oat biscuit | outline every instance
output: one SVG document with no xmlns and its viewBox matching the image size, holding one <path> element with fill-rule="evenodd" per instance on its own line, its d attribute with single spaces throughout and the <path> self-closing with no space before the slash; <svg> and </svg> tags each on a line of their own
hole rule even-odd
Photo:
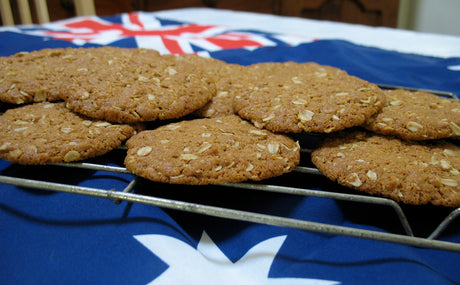
<svg viewBox="0 0 460 285">
<path fill-rule="evenodd" d="M 161 56 L 157 51 L 145 49 L 136 49 L 104 47 L 96 48 L 81 49 L 73 65 L 74 71 L 66 73 L 72 78 L 71 83 L 61 90 L 63 97 L 69 109 L 90 117 L 120 123 L 129 123 L 178 118 L 188 114 L 205 105 L 215 93 L 215 85 L 204 72 L 190 63 L 173 60 L 169 57 Z"/>
<path fill-rule="evenodd" d="M 259 129 L 235 115 L 216 118 L 206 118 L 169 124 L 156 129 L 141 132 L 129 139 L 126 143 L 128 151 L 125 161 L 126 168 L 139 176 L 155 181 L 167 183 L 200 185 L 227 182 L 238 182 L 248 180 L 259 180 L 276 176 L 290 171 L 299 163 L 300 149 L 298 143 L 286 136 Z"/>
<path fill-rule="evenodd" d="M 27 105 L 6 111 L 0 118 L 0 157 L 4 159 L 15 163 L 35 165 L 51 163 L 76 161 L 104 154 L 121 145 L 122 142 L 134 134 L 134 128 L 128 125 L 115 125 L 105 121 L 91 120 L 76 114 L 65 108 L 64 103 L 53 103 L 46 102 Z"/>
<path fill-rule="evenodd" d="M 242 87 L 240 83 L 244 75 L 244 71 L 245 67 L 240 65 L 234 64 L 225 64 L 219 71 L 219 76 L 216 82 L 216 94 L 210 102 L 196 112 L 199 116 L 204 117 L 210 118 L 228 115 L 235 114 L 233 107 L 233 99 Z"/>
<path fill-rule="evenodd" d="M 384 99 L 381 89 L 375 85 L 353 76 L 348 75 L 345 71 L 333 67 L 319 65 L 315 63 L 303 63 L 286 62 L 282 63 L 260 63 L 247 67 L 246 78 L 242 83 L 245 87 L 234 99 L 234 109 L 240 116 L 253 122 L 256 126 L 265 128 L 275 132 L 323 132 L 327 133 L 362 124 L 371 116 L 383 107 Z"/>
<path fill-rule="evenodd" d="M 395 135 L 404 139 L 411 140 L 422 140 L 446 138 L 460 136 L 460 101 L 441 97 L 425 92 L 420 91 L 414 92 L 400 89 L 384 91 L 387 103 L 379 112 L 368 120 L 364 126 L 369 130 L 378 133 L 388 135 Z"/>
<path fill-rule="evenodd" d="M 379 195 L 409 204 L 420 205 L 430 203 L 436 205 L 455 207 L 460 206 L 460 147 L 442 140 L 436 141 L 427 141 L 419 142 L 402 140 L 396 137 L 381 135 L 369 132 L 359 131 L 347 132 L 345 131 L 327 138 L 320 147 L 314 150 L 312 154 L 312 161 L 324 175 L 342 185 L 375 195 Z"/>
<path fill-rule="evenodd" d="M 229 64 L 223 61 L 211 58 L 207 58 L 195 55 L 182 55 L 174 57 L 178 60 L 185 60 L 204 70 L 213 80 L 216 86 L 216 92 L 212 99 L 203 107 L 194 112 L 194 115 L 205 118 L 212 118 L 222 116 L 231 115 L 235 113 L 233 109 L 233 98 L 240 88 L 242 87 L 240 83 L 244 77 L 244 66 L 236 64 Z"/>
<path fill-rule="evenodd" d="M 71 49 L 58 49 L 46 49 L 30 52 L 23 52 L 7 57 L 0 57 L 0 101 L 15 104 L 21 104 L 34 102 L 53 101 L 60 99 L 60 91 L 59 87 L 64 79 L 61 75 L 65 71 L 68 61 L 73 59 L 67 59 L 66 54 L 71 52 Z"/>
</svg>

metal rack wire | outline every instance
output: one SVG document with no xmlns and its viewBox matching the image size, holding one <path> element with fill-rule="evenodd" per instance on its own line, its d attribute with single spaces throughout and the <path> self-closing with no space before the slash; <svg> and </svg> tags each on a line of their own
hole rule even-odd
<svg viewBox="0 0 460 285">
<path fill-rule="evenodd" d="M 221 183 L 218 187 L 237 188 L 253 191 L 271 192 L 281 194 L 316 197 L 350 202 L 354 203 L 383 206 L 394 211 L 403 230 L 403 234 L 393 233 L 342 226 L 284 217 L 209 205 L 146 195 L 135 193 L 134 189 L 140 178 L 134 176 L 123 189 L 105 189 L 86 187 L 75 185 L 7 176 L 0 172 L 0 183 L 43 190 L 76 194 L 109 199 L 116 203 L 123 201 L 146 204 L 164 208 L 235 220 L 283 227 L 287 227 L 325 234 L 340 235 L 386 242 L 402 244 L 417 247 L 460 252 L 460 243 L 451 242 L 440 240 L 439 237 L 452 225 L 454 220 L 460 216 L 460 208 L 453 209 L 435 228 L 433 232 L 427 237 L 419 237 L 414 235 L 412 228 L 400 204 L 388 198 L 376 197 L 360 194 L 343 193 L 329 190 L 316 190 L 299 187 L 293 187 L 274 184 L 252 183 Z M 103 163 L 96 163 L 80 162 L 78 163 L 64 163 L 54 164 L 55 166 L 100 171 L 110 174 L 131 174 L 123 167 L 107 165 Z M 323 176 L 317 168 L 305 166 L 297 166 L 293 171 L 298 174 L 316 177 Z M 438 95 L 458 99 L 452 93 L 429 91 Z M 399 87 L 382 85 L 381 88 L 397 88 Z M 303 148 L 304 153 L 309 151 Z"/>
<path fill-rule="evenodd" d="M 405 214 L 399 204 L 390 199 L 356 194 L 349 194 L 267 184 L 247 183 L 224 183 L 218 185 L 224 187 L 243 188 L 248 190 L 263 191 L 294 195 L 318 197 L 337 200 L 344 200 L 356 203 L 362 203 L 380 205 L 391 208 L 397 215 L 405 234 L 397 234 L 328 224 L 245 211 L 207 205 L 146 195 L 138 194 L 132 192 L 139 178 L 135 176 L 124 189 L 103 189 L 28 179 L 0 175 L 0 183 L 51 191 L 71 193 L 109 199 L 117 203 L 123 201 L 139 203 L 188 212 L 223 218 L 283 227 L 289 227 L 313 232 L 354 237 L 401 244 L 418 247 L 460 252 L 460 244 L 437 239 L 441 234 L 460 214 L 460 208 L 454 209 L 436 228 L 428 238 L 415 237 L 413 233 Z M 112 173 L 130 173 L 123 167 L 111 166 L 107 165 L 90 163 L 65 163 L 56 165 L 63 167 L 68 167 L 101 171 Z M 316 168 L 299 166 L 293 171 L 311 175 L 321 175 Z"/>
</svg>

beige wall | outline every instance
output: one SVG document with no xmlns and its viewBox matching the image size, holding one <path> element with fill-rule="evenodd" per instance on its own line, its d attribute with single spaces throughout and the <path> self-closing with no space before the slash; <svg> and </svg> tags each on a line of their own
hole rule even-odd
<svg viewBox="0 0 460 285">
<path fill-rule="evenodd" d="M 408 29 L 413 30 L 431 33 L 449 34 L 452 35 L 460 36 L 460 0 L 400 0 L 400 7 L 398 21 L 398 28 Z"/>
</svg>

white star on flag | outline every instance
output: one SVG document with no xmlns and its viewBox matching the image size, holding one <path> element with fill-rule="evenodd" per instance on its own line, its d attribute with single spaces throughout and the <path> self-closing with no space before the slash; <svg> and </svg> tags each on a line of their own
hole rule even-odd
<svg viewBox="0 0 460 285">
<path fill-rule="evenodd" d="M 249 284 L 253 285 L 257 284 L 298 285 L 330 285 L 339 283 L 334 281 L 300 278 L 269 278 L 268 275 L 272 262 L 287 236 L 280 236 L 268 239 L 259 243 L 250 249 L 241 259 L 234 263 L 222 252 L 204 231 L 196 249 L 188 244 L 182 241 L 169 236 L 153 234 L 145 235 L 136 235 L 135 238 L 153 253 L 169 265 L 168 269 L 155 279 L 150 282 L 151 285 L 172 284 L 198 284 L 202 285 Z"/>
</svg>

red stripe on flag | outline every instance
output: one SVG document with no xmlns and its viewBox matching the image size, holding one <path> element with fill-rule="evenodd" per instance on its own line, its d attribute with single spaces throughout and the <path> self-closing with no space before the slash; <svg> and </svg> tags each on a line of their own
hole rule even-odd
<svg viewBox="0 0 460 285">
<path fill-rule="evenodd" d="M 248 47 L 263 47 L 263 44 L 260 43 L 255 41 L 244 39 L 240 39 L 236 40 L 214 37 L 212 38 L 206 38 L 206 40 L 224 49 L 232 49 Z"/>
<path fill-rule="evenodd" d="M 172 54 L 184 54 L 184 52 L 178 43 L 178 41 L 176 40 L 172 40 L 165 37 L 162 37 L 162 40 L 164 45 L 168 51 Z"/>
<path fill-rule="evenodd" d="M 141 22 L 139 18 L 139 14 L 137 13 L 130 13 L 129 16 L 128 16 L 131 23 L 138 26 L 143 29 L 144 27 L 143 23 Z"/>
</svg>

